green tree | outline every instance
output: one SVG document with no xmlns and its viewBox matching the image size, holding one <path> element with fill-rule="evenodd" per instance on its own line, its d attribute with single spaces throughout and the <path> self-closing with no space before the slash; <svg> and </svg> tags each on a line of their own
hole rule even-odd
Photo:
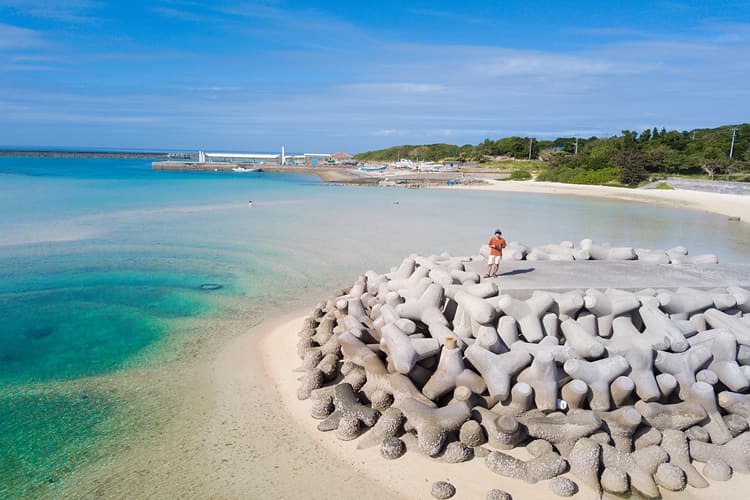
<svg viewBox="0 0 750 500">
<path fill-rule="evenodd" d="M 578 154 L 574 155 L 576 138 L 560 138 L 533 142 L 532 157 L 548 159 L 549 167 L 540 177 L 561 182 L 605 183 L 621 176 L 630 184 L 643 177 L 643 172 L 669 174 L 694 174 L 704 172 L 711 178 L 719 174 L 731 175 L 747 170 L 750 163 L 750 123 L 689 131 L 658 129 L 645 130 L 639 135 L 629 130 L 623 130 L 621 135 L 609 138 L 592 137 L 579 140 Z M 395 161 L 399 158 L 439 161 L 448 158 L 464 161 L 483 161 L 492 156 L 505 155 L 517 158 L 527 158 L 529 153 L 529 137 L 514 136 L 496 139 L 488 138 L 475 146 L 470 144 L 458 146 L 443 143 L 423 145 L 403 145 L 381 150 L 360 153 L 355 157 L 360 161 Z M 732 163 L 728 158 L 733 128 L 737 128 Z M 634 151 L 641 154 L 630 154 Z"/>
<path fill-rule="evenodd" d="M 643 152 L 634 149 L 630 149 L 622 152 L 618 155 L 617 162 L 620 168 L 619 179 L 622 183 L 631 186 L 636 186 L 648 178 L 648 173 L 646 169 L 646 158 Z"/>
<path fill-rule="evenodd" d="M 596 170 L 614 167 L 617 165 L 616 158 L 618 151 L 617 142 L 611 139 L 601 140 L 591 143 L 590 147 L 587 147 L 587 151 L 581 161 L 586 168 Z"/>
<path fill-rule="evenodd" d="M 622 142 L 623 148 L 627 149 L 631 148 L 635 148 L 637 144 L 637 132 L 628 130 L 622 130 Z"/>
<path fill-rule="evenodd" d="M 711 180 L 714 180 L 715 175 L 721 173 L 726 168 L 729 161 L 728 157 L 725 157 L 720 149 L 714 146 L 712 146 L 706 149 L 706 150 L 700 159 L 701 167 L 707 174 Z"/>
</svg>

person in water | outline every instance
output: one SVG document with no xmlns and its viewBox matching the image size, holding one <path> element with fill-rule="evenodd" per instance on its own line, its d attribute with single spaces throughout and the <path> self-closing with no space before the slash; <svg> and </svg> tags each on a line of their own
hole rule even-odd
<svg viewBox="0 0 750 500">
<path fill-rule="evenodd" d="M 248 203 L 248 207 L 252 208 L 253 207 L 253 203 L 252 200 L 249 200 Z"/>
<path fill-rule="evenodd" d="M 500 229 L 496 229 L 494 235 L 489 242 L 489 246 L 490 254 L 489 252 L 487 274 L 483 277 L 487 278 L 492 277 L 498 277 L 499 266 L 502 255 L 502 250 L 506 247 L 507 243 L 503 237 Z"/>
</svg>

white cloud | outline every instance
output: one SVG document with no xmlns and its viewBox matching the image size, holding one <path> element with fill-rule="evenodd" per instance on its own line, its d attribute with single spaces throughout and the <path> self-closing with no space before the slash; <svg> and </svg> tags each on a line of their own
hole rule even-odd
<svg viewBox="0 0 750 500">
<path fill-rule="evenodd" d="M 447 19 L 454 23 L 485 25 L 489 26 L 493 24 L 492 20 L 487 18 L 467 16 L 453 11 L 429 9 L 410 9 L 409 12 L 415 15 L 435 18 L 440 19 Z"/>
<path fill-rule="evenodd" d="M 410 132 L 405 130 L 389 129 L 381 129 L 383 130 L 378 130 L 372 133 L 371 135 L 379 137 L 383 137 L 404 136 Z"/>
<path fill-rule="evenodd" d="M 41 33 L 37 31 L 8 24 L 0 23 L 0 50 L 9 49 L 22 49 L 43 47 L 47 44 Z"/>
<path fill-rule="evenodd" d="M 701 28 L 712 36 L 712 42 L 719 44 L 736 44 L 750 41 L 750 23 L 742 23 L 738 22 L 722 23 L 713 22 L 706 24 Z"/>
<path fill-rule="evenodd" d="M 72 112 L 59 112 L 52 110 L 47 111 L 27 109 L 23 110 L 16 108 L 19 112 L 15 115 L 11 113 L 5 116 L 17 123 L 47 123 L 80 124 L 110 125 L 114 124 L 139 125 L 164 122 L 164 118 L 156 114 L 149 116 L 142 115 L 138 116 L 126 116 L 115 114 L 102 114 L 104 113 L 91 114 Z"/>
<path fill-rule="evenodd" d="M 617 38 L 626 37 L 630 38 L 634 37 L 639 38 L 646 38 L 654 35 L 644 31 L 623 27 L 599 27 L 593 28 L 587 27 L 585 28 L 572 28 L 561 30 L 566 33 L 607 38 Z"/>
<path fill-rule="evenodd" d="M 637 74 L 651 69 L 641 64 L 631 64 L 626 62 L 569 55 L 533 52 L 512 52 L 489 57 L 486 61 L 474 63 L 477 72 L 496 77 L 574 77 L 599 76 L 606 75 L 611 76 Z"/>
<path fill-rule="evenodd" d="M 71 23 L 83 23 L 96 21 L 97 19 L 89 14 L 91 10 L 101 7 L 101 3 L 90 0 L 3 0 L 1 5 L 12 9 L 16 12 L 20 14 L 32 17 L 42 18 Z"/>
<path fill-rule="evenodd" d="M 430 94 L 439 93 L 445 91 L 446 87 L 440 84 L 412 82 L 375 82 L 371 83 L 357 83 L 341 85 L 342 89 L 360 92 L 381 92 L 401 94 Z"/>
<path fill-rule="evenodd" d="M 510 135 L 543 137 L 610 134 L 622 129 L 676 123 L 689 127 L 743 121 L 750 113 L 746 82 L 750 76 L 750 59 L 740 57 L 748 50 L 745 25 L 704 27 L 680 38 L 631 33 L 625 28 L 600 28 L 601 39 L 582 49 L 523 50 L 509 47 L 401 43 L 374 39 L 346 21 L 313 10 L 296 17 L 275 3 L 232 6 L 175 1 L 153 3 L 162 15 L 202 21 L 238 43 L 220 51 L 190 48 L 150 48 L 125 39 L 123 45 L 104 36 L 94 49 L 90 39 L 59 42 L 52 34 L 0 23 L 0 72 L 5 72 L 0 93 L 4 112 L 0 133 L 14 132 L 18 122 L 38 129 L 94 130 L 98 127 L 113 137 L 181 137 L 182 146 L 192 147 L 209 137 L 227 147 L 250 147 L 242 138 L 274 144 L 291 136 L 305 141 L 299 148 L 359 150 L 402 143 L 449 142 L 461 144 Z M 47 65 L 63 72 L 32 80 L 18 71 L 44 70 Z M 283 43 L 253 43 L 260 37 L 283 35 Z M 299 19 L 311 23 L 297 30 Z M 213 35 L 211 28 L 195 31 Z"/>
</svg>

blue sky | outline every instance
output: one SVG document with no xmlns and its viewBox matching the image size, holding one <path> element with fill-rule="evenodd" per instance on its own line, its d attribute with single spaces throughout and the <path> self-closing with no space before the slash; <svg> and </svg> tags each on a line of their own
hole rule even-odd
<svg viewBox="0 0 750 500">
<path fill-rule="evenodd" d="M 291 151 L 361 151 L 405 143 L 477 143 L 486 138 L 529 134 L 537 137 L 611 135 L 625 129 L 660 127 L 687 129 L 750 121 L 750 1 L 610 1 L 542 2 L 524 1 L 395 1 L 361 2 L 136 0 L 116 2 L 101 0 L 0 0 L 0 144 L 11 145 L 121 148 L 275 150 L 283 144 Z"/>
</svg>

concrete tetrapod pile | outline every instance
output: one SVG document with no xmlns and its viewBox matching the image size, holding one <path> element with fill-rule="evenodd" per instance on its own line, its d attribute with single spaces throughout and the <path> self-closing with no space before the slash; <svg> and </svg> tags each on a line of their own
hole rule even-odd
<svg viewBox="0 0 750 500">
<path fill-rule="evenodd" d="M 549 481 L 567 473 L 585 489 L 656 498 L 662 489 L 706 488 L 711 480 L 728 480 L 734 472 L 750 473 L 750 291 L 735 287 L 706 291 L 693 289 L 624 291 L 613 289 L 554 293 L 537 290 L 525 301 L 500 292 L 497 285 L 464 268 L 465 259 L 443 256 L 410 256 L 386 275 L 368 271 L 351 286 L 318 305 L 299 333 L 297 349 L 302 361 L 298 399 L 312 399 L 311 413 L 322 431 L 334 431 L 340 440 L 359 439 L 358 448 L 380 446 L 383 458 L 398 459 L 409 447 L 450 464 L 482 457 L 491 472 L 529 482 Z M 577 482 L 560 479 L 549 483 L 552 492 L 568 496 L 580 491 Z M 523 462 L 505 451 L 524 445 L 533 458 Z M 441 484 L 434 490 L 445 496 L 453 489 Z"/>
<path fill-rule="evenodd" d="M 509 242 L 503 253 L 503 260 L 554 261 L 594 260 L 616 261 L 627 260 L 638 260 L 655 264 L 717 264 L 718 260 L 715 254 L 688 255 L 688 249 L 683 246 L 679 246 L 664 250 L 658 250 L 627 247 L 613 247 L 606 243 L 596 244 L 590 239 L 583 239 L 577 247 L 570 241 L 564 241 L 558 244 L 547 244 L 533 247 L 517 242 Z M 486 258 L 489 254 L 489 245 L 483 245 L 480 249 L 480 255 Z"/>
</svg>

